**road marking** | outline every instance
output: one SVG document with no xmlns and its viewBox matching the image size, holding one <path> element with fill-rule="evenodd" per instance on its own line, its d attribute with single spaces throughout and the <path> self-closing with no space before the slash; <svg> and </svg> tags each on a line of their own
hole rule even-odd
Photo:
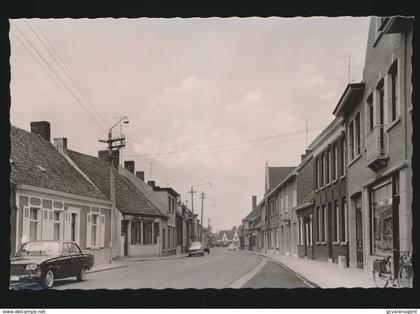
<svg viewBox="0 0 420 314">
<path fill-rule="evenodd" d="M 267 264 L 267 260 L 266 258 L 262 258 L 262 261 L 255 267 L 250 271 L 238 279 L 233 282 L 228 288 L 240 288 L 251 279 Z"/>
</svg>

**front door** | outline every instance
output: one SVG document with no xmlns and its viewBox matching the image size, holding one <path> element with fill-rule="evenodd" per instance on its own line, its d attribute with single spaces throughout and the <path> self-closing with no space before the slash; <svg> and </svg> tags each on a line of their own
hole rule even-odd
<svg viewBox="0 0 420 314">
<path fill-rule="evenodd" d="M 356 211 L 356 242 L 357 268 L 363 269 L 363 225 L 362 212 L 362 208 L 357 206 Z"/>
<path fill-rule="evenodd" d="M 129 242 L 128 235 L 128 221 L 123 220 L 122 222 L 123 222 L 122 226 L 122 230 L 124 237 L 124 256 L 128 256 L 128 246 Z"/>
</svg>

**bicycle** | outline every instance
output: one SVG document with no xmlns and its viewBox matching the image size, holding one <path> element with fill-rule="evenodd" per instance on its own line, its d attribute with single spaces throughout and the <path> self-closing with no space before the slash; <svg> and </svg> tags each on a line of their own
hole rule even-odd
<svg viewBox="0 0 420 314">
<path fill-rule="evenodd" d="M 398 264 L 397 275 L 395 275 L 392 259 L 392 255 L 385 256 L 384 258 L 378 259 L 373 260 L 373 279 L 376 286 L 380 288 L 386 288 L 392 282 L 392 287 L 409 288 L 413 288 L 413 269 L 411 261 L 411 251 L 399 251 L 395 249 L 392 249 L 391 252 L 395 251 L 400 253 L 399 263 Z"/>
</svg>

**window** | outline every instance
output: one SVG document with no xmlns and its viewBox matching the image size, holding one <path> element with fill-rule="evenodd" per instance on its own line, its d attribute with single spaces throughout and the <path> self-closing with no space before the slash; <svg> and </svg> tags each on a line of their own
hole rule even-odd
<svg viewBox="0 0 420 314">
<path fill-rule="evenodd" d="M 158 240 L 157 242 L 159 235 L 159 227 L 160 227 L 158 222 L 156 223 L 154 223 L 154 242 L 152 243 L 157 244 Z"/>
<path fill-rule="evenodd" d="M 81 253 L 79 249 L 76 244 L 72 243 L 67 243 L 69 247 L 70 253 L 75 254 L 77 254 Z"/>
<path fill-rule="evenodd" d="M 299 217 L 298 220 L 298 245 L 303 245 L 302 235 L 303 231 L 303 228 L 302 217 Z"/>
<path fill-rule="evenodd" d="M 131 244 L 141 244 L 141 222 L 137 221 L 132 221 L 131 224 Z"/>
<path fill-rule="evenodd" d="M 95 214 L 92 214 L 91 217 L 91 246 L 94 247 L 98 246 L 98 240 L 99 222 L 99 215 Z"/>
<path fill-rule="evenodd" d="M 318 224 L 317 233 L 317 241 L 320 242 L 322 241 L 322 215 L 320 207 L 317 207 L 317 220 Z"/>
<path fill-rule="evenodd" d="M 350 161 L 353 160 L 354 156 L 354 123 L 352 120 L 349 125 L 349 159 Z"/>
<path fill-rule="evenodd" d="M 334 204 L 334 226 L 333 241 L 335 242 L 339 242 L 340 223 L 339 216 L 339 208 L 337 200 Z"/>
<path fill-rule="evenodd" d="M 145 222 L 147 221 L 143 222 L 143 244 L 152 244 L 152 222 Z"/>
<path fill-rule="evenodd" d="M 331 180 L 330 181 L 331 169 L 331 154 L 329 149 L 327 150 L 326 163 L 326 183 L 328 184 Z"/>
<path fill-rule="evenodd" d="M 379 119 L 379 124 L 382 126 L 384 123 L 384 84 L 383 80 L 381 80 L 378 85 L 377 90 L 378 95 Z"/>
<path fill-rule="evenodd" d="M 393 232 L 394 234 L 393 226 L 392 195 L 392 185 L 390 181 L 389 183 L 373 190 L 371 193 L 371 219 L 373 235 L 372 236 L 372 253 L 376 255 L 383 255 L 388 254 L 389 250 L 393 249 Z"/>
<path fill-rule="evenodd" d="M 318 174 L 319 168 L 319 162 L 318 157 L 315 161 L 315 185 L 317 190 L 319 187 L 319 172 Z"/>
<path fill-rule="evenodd" d="M 337 146 L 338 145 L 334 144 L 332 150 L 332 158 L 331 173 L 332 181 L 334 181 L 337 177 Z"/>
<path fill-rule="evenodd" d="M 69 255 L 70 253 L 70 249 L 67 243 L 63 243 L 62 245 L 62 249 L 61 253 L 64 254 Z"/>
<path fill-rule="evenodd" d="M 39 213 L 40 209 L 38 208 L 30 208 L 30 225 L 29 223 L 30 229 L 29 228 L 30 241 L 40 240 L 39 239 L 39 235 L 40 237 L 39 230 L 39 219 L 40 221 Z"/>
<path fill-rule="evenodd" d="M 341 141 L 340 160 L 340 174 L 342 177 L 345 173 L 345 165 L 346 161 L 345 157 L 346 153 L 345 149 L 346 145 L 345 141 L 345 137 L 342 137 Z"/>
<path fill-rule="evenodd" d="M 326 207 L 324 204 L 322 207 L 322 242 L 324 242 L 326 241 L 327 233 L 327 212 Z"/>
<path fill-rule="evenodd" d="M 390 82 L 389 90 L 390 98 L 389 96 L 390 105 L 391 121 L 395 121 L 399 115 L 398 100 L 398 92 L 397 88 L 398 84 L 398 72 L 397 61 L 395 61 L 391 67 L 388 75 Z"/>
<path fill-rule="evenodd" d="M 313 231 L 313 222 L 312 213 L 310 216 L 309 231 L 309 245 L 312 246 L 313 246 L 312 231 L 313 233 L 312 229 Z"/>
<path fill-rule="evenodd" d="M 368 124 L 369 130 L 372 130 L 374 127 L 374 109 L 373 100 L 373 96 L 371 93 L 367 99 L 368 120 Z"/>
<path fill-rule="evenodd" d="M 166 229 L 162 229 L 162 249 L 165 250 L 166 248 Z"/>
<path fill-rule="evenodd" d="M 61 240 L 62 237 L 61 236 L 62 232 L 61 234 L 62 227 L 61 216 L 62 215 L 60 211 L 54 211 L 54 240 Z"/>
<path fill-rule="evenodd" d="M 343 198 L 342 200 L 341 213 L 341 218 L 340 220 L 341 228 L 339 229 L 341 234 L 340 239 L 343 242 L 347 242 L 347 203 L 346 198 Z"/>
<path fill-rule="evenodd" d="M 298 206 L 297 205 L 297 195 L 296 182 L 295 180 L 292 184 L 292 207 Z"/>
<path fill-rule="evenodd" d="M 361 131 L 360 118 L 360 113 L 357 113 L 355 117 L 355 155 L 358 156 L 361 152 L 361 142 L 360 144 L 361 139 L 360 135 Z"/>
<path fill-rule="evenodd" d="M 168 227 L 168 249 L 171 249 L 172 248 L 171 243 L 172 245 L 171 238 L 172 234 L 171 233 L 171 229 L 172 229 L 169 225 Z M 197 223 L 197 227 L 198 229 L 198 225 Z"/>
<path fill-rule="evenodd" d="M 325 182 L 325 155 L 323 154 L 321 158 L 321 186 L 324 186 Z"/>
</svg>

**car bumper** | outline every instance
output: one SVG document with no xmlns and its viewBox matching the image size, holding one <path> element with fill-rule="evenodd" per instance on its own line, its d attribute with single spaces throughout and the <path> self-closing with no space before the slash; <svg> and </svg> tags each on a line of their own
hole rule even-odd
<svg viewBox="0 0 420 314">
<path fill-rule="evenodd" d="M 188 255 L 192 256 L 199 255 L 203 255 L 204 253 L 204 251 L 192 251 L 188 252 Z"/>
<path fill-rule="evenodd" d="M 41 272 L 38 272 L 33 274 L 15 275 L 10 275 L 9 289 L 16 290 L 28 288 L 36 288 L 38 285 L 37 278 L 38 280 L 41 276 Z"/>
</svg>

